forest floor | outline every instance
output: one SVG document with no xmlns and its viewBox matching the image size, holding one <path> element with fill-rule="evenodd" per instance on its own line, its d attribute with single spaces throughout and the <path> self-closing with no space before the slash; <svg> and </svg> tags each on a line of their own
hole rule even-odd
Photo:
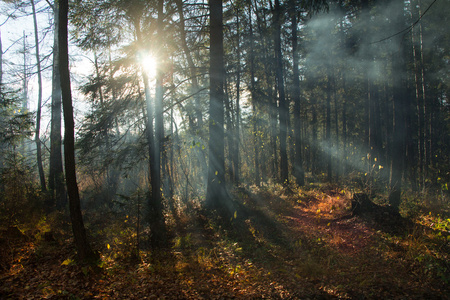
<svg viewBox="0 0 450 300">
<path fill-rule="evenodd" d="M 358 216 L 351 216 L 350 205 L 351 193 L 329 186 L 287 191 L 281 187 L 240 187 L 233 192 L 235 198 L 227 220 L 206 214 L 195 202 L 179 203 L 171 209 L 169 227 L 172 237 L 172 246 L 155 254 L 145 249 L 146 228 L 141 229 L 141 251 L 136 252 L 136 228 L 132 217 L 115 218 L 103 216 L 87 215 L 87 228 L 102 258 L 96 266 L 81 265 L 76 262 L 67 224 L 58 228 L 45 225 L 49 220 L 40 222 L 35 228 L 20 231 L 4 230 L 0 242 L 0 299 L 228 299 L 233 298 L 262 299 L 450 299 L 450 240 L 449 236 L 450 220 L 434 213 L 420 214 L 414 218 L 393 217 L 386 212 L 370 213 Z"/>
</svg>

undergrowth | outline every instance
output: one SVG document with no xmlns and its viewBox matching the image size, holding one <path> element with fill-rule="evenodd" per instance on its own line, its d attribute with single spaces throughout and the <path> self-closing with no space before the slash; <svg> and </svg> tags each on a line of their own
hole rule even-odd
<svg viewBox="0 0 450 300">
<path fill-rule="evenodd" d="M 406 196 L 401 212 L 404 217 L 400 227 L 395 229 L 379 224 L 379 218 L 369 216 L 350 216 L 352 190 L 330 184 L 315 184 L 300 188 L 293 186 L 287 189 L 280 185 L 238 187 L 233 192 L 233 210 L 226 219 L 203 210 L 199 204 L 186 205 L 180 202 L 167 212 L 171 246 L 157 253 L 148 248 L 148 237 L 150 230 L 142 217 L 123 210 L 90 211 L 85 213 L 86 225 L 95 248 L 101 253 L 101 259 L 94 268 L 77 265 L 73 248 L 68 220 L 66 214 L 56 213 L 19 226 L 27 238 L 12 245 L 23 250 L 14 252 L 1 274 L 11 286 L 1 286 L 0 295 L 33 296 L 70 295 L 81 298 L 87 294 L 110 298 L 139 297 L 151 290 L 155 296 L 194 298 L 202 297 L 243 298 L 250 296 L 273 298 L 324 297 L 361 298 L 408 298 L 439 297 L 449 292 L 450 221 L 446 202 L 424 202 L 415 197 Z M 18 288 L 26 280 L 34 283 L 21 293 Z M 80 294 L 77 289 L 78 284 L 86 285 L 85 294 Z"/>
</svg>

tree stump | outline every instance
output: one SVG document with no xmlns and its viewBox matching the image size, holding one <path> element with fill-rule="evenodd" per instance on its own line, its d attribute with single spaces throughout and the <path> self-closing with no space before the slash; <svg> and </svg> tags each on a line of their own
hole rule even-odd
<svg viewBox="0 0 450 300">
<path fill-rule="evenodd" d="M 376 209 L 376 205 L 370 200 L 367 194 L 363 193 L 355 193 L 353 197 L 351 202 L 352 206 L 351 211 L 352 209 L 352 216 L 359 215 L 361 215 L 365 213 L 368 213 Z"/>
</svg>

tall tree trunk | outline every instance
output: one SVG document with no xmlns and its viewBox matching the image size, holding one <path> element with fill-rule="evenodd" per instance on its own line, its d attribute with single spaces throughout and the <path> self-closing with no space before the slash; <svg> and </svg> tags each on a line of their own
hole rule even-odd
<svg viewBox="0 0 450 300">
<path fill-rule="evenodd" d="M 56 208 L 60 210 L 67 204 L 67 195 L 64 186 L 64 180 L 62 156 L 61 123 L 62 106 L 61 97 L 61 91 L 59 65 L 58 29 L 59 27 L 59 5 L 53 5 L 54 15 L 54 32 L 53 55 L 52 78 L 51 130 L 50 135 L 50 160 L 48 185 L 52 195 L 52 203 L 48 206 L 52 206 L 56 204 Z"/>
<path fill-rule="evenodd" d="M 291 18 L 292 40 L 293 62 L 293 87 L 292 94 L 294 105 L 294 110 L 293 114 L 294 120 L 294 141 L 295 145 L 294 158 L 294 174 L 296 181 L 297 185 L 303 186 L 305 182 L 305 178 L 303 166 L 302 153 L 302 127 L 300 110 L 301 109 L 300 86 L 298 60 L 299 60 L 298 53 L 298 46 L 297 25 L 298 27 L 296 5 L 294 0 L 291 0 L 291 12 L 290 10 Z"/>
<path fill-rule="evenodd" d="M 383 82 L 383 105 L 382 109 L 383 113 L 383 117 L 385 124 L 385 143 L 386 145 L 385 150 L 385 154 L 384 158 L 385 166 L 383 169 L 385 175 L 384 178 L 389 178 L 391 165 L 390 162 L 392 155 L 392 149 L 393 141 L 392 143 L 393 131 L 393 106 L 391 102 L 390 98 L 393 93 L 387 82 Z M 384 68 L 388 69 L 387 68 L 388 63 L 386 61 Z"/>
<path fill-rule="evenodd" d="M 407 176 L 411 185 L 411 189 L 416 192 L 418 187 L 417 184 L 417 146 L 416 142 L 414 139 L 414 133 L 417 132 L 413 119 L 416 114 L 414 110 L 414 106 L 407 103 L 409 101 L 405 101 L 406 105 L 404 110 L 405 118 L 405 133 L 406 131 L 405 140 L 405 149 L 406 153 L 405 162 L 405 168 Z M 408 99 L 414 99 L 413 92 L 409 86 L 407 92 Z"/>
<path fill-rule="evenodd" d="M 426 149 L 425 134 L 426 136 L 425 115 L 425 90 L 423 62 L 423 54 L 422 31 L 422 23 L 418 24 L 419 29 L 417 33 L 414 26 L 411 30 L 411 35 L 413 51 L 414 73 L 415 90 L 417 106 L 417 119 L 418 127 L 417 125 L 418 145 L 418 164 L 419 186 L 424 187 L 425 181 L 426 166 L 425 165 Z M 411 14 L 417 18 L 421 15 L 421 1 L 419 0 L 417 4 L 418 9 L 416 10 L 413 5 L 414 1 L 411 2 Z M 418 35 L 418 40 L 416 40 L 416 35 Z"/>
<path fill-rule="evenodd" d="M 225 182 L 224 137 L 224 91 L 223 87 L 224 83 L 224 60 L 223 37 L 223 13 L 222 0 L 210 0 L 209 4 L 210 8 L 210 89 L 210 103 L 209 110 L 210 114 L 209 127 L 209 157 L 208 180 L 206 200 L 208 206 L 221 206 L 228 197 Z"/>
<path fill-rule="evenodd" d="M 342 175 L 346 176 L 347 162 L 347 103 L 349 94 L 347 89 L 346 80 L 345 74 L 344 74 L 342 79 L 343 91 L 344 94 L 342 108 L 342 143 L 343 145 L 342 150 L 343 148 L 342 155 Z"/>
<path fill-rule="evenodd" d="M 152 232 L 151 237 L 151 243 L 154 248 L 166 245 L 167 240 L 166 233 L 163 202 L 162 204 L 161 185 L 162 180 L 161 175 L 161 161 L 162 141 L 164 136 L 163 105 L 163 98 L 164 94 L 163 87 L 163 80 L 164 76 L 161 64 L 165 61 L 165 57 L 159 57 L 159 62 L 157 66 L 156 79 L 155 102 L 155 145 L 153 154 L 155 157 L 154 173 L 152 179 L 155 183 L 155 190 L 152 189 L 152 194 L 151 209 L 153 212 L 150 222 Z M 163 55 L 164 51 L 162 44 L 164 37 L 163 18 L 164 20 L 164 0 L 158 0 L 157 36 L 161 42 L 157 53 L 161 56 Z"/>
<path fill-rule="evenodd" d="M 335 154 L 334 164 L 335 180 L 338 181 L 339 179 L 340 172 L 339 167 L 339 159 L 338 161 L 339 153 L 339 137 L 338 106 L 337 92 L 336 81 L 336 77 L 333 73 L 333 81 L 332 79 L 333 87 L 334 109 L 334 115 L 335 137 L 335 144 L 333 153 Z"/>
<path fill-rule="evenodd" d="M 148 217 L 148 221 L 151 222 L 153 218 L 154 212 L 154 207 L 153 203 L 159 201 L 160 195 L 160 183 L 159 176 L 155 173 L 157 173 L 159 168 L 156 164 L 156 161 L 154 153 L 156 152 L 155 145 L 155 140 L 153 122 L 154 113 L 153 109 L 148 75 L 144 69 L 142 69 L 142 78 L 144 85 L 145 104 L 146 122 L 146 133 L 147 145 L 149 160 L 149 180 L 151 189 L 148 201 L 149 209 Z M 140 24 L 140 18 L 138 17 L 133 20 L 133 24 L 135 29 L 136 37 L 136 41 L 140 48 L 143 48 L 143 39 Z M 156 200 L 153 199 L 156 197 Z"/>
<path fill-rule="evenodd" d="M 276 89 L 273 89 L 270 85 L 271 81 L 269 76 L 267 79 L 267 88 L 269 100 L 267 104 L 267 109 L 269 110 L 268 114 L 269 120 L 269 133 L 270 137 L 269 144 L 269 148 L 271 159 L 269 164 L 270 168 L 269 168 L 272 179 L 277 180 L 279 179 L 278 146 L 277 142 L 278 128 L 278 119 L 279 111 L 277 106 L 276 93 Z"/>
<path fill-rule="evenodd" d="M 235 145 L 234 143 L 235 141 L 233 136 L 234 134 L 232 115 L 233 108 L 230 102 L 230 98 L 228 90 L 228 81 L 226 77 L 224 80 L 224 97 L 226 125 L 226 139 L 228 147 L 228 152 L 227 150 L 228 156 L 227 165 L 229 177 L 230 182 L 232 182 L 234 178 L 234 170 L 233 157 Z"/>
<path fill-rule="evenodd" d="M 422 186 L 425 187 L 425 183 L 427 176 L 428 171 L 427 156 L 428 152 L 429 154 L 429 149 L 427 149 L 427 107 L 426 94 L 427 96 L 426 88 L 424 67 L 423 32 L 422 24 L 420 21 L 419 25 L 419 29 L 420 61 L 420 66 L 419 68 L 420 72 L 421 84 L 421 88 L 422 92 L 421 93 L 422 97 L 421 101 L 422 107 L 421 112 L 419 112 L 422 116 L 423 123 L 422 134 L 422 143 L 421 148 L 423 149 L 422 154 L 423 159 L 422 166 L 423 164 L 422 181 Z M 419 14 L 422 15 L 421 6 L 421 1 L 419 0 Z"/>
<path fill-rule="evenodd" d="M 381 134 L 382 130 L 381 117 L 381 111 L 380 106 L 381 100 L 379 86 L 374 84 L 373 89 L 373 94 L 371 106 L 371 147 L 373 159 L 372 165 L 378 165 L 385 162 L 382 161 L 382 139 Z"/>
<path fill-rule="evenodd" d="M 318 171 L 317 162 L 317 152 L 319 147 L 318 146 L 318 137 L 317 139 L 318 133 L 318 126 L 317 107 L 316 109 L 317 104 L 315 100 L 312 103 L 312 110 L 311 133 L 312 141 L 310 145 L 310 152 L 311 156 L 310 160 L 311 170 L 312 174 L 316 175 Z M 311 96 L 315 98 L 315 95 Z"/>
<path fill-rule="evenodd" d="M 257 1 L 255 0 L 253 5 L 256 18 L 258 31 L 261 35 L 260 42 L 261 42 L 262 58 L 264 62 L 265 87 L 266 97 L 263 98 L 264 102 L 257 98 L 260 94 L 255 92 L 255 96 L 257 116 L 257 130 L 259 142 L 258 146 L 260 150 L 260 162 L 269 162 L 265 164 L 259 164 L 260 178 L 263 182 L 267 180 L 267 174 L 269 174 L 271 179 L 278 180 L 278 147 L 277 143 L 278 129 L 278 114 L 276 94 L 276 79 L 273 72 L 276 62 L 273 55 L 269 54 L 268 49 L 272 49 L 272 45 L 271 42 L 274 41 L 274 37 L 271 39 L 265 37 L 263 33 L 267 28 L 266 27 L 268 23 L 266 11 L 256 9 L 258 6 Z M 267 157 L 266 151 L 261 147 L 263 130 L 262 122 L 263 118 L 263 112 L 258 104 L 262 102 L 265 106 L 269 120 L 268 129 L 269 145 L 267 148 L 269 152 Z M 270 1 L 271 7 L 272 10 L 272 4 Z"/>
<path fill-rule="evenodd" d="M 250 90 L 252 102 L 252 112 L 254 147 L 254 179 L 256 186 L 260 186 L 261 177 L 260 172 L 259 152 L 260 148 L 260 137 L 258 124 L 259 120 L 258 115 L 256 94 L 255 69 L 255 63 L 254 42 L 253 25 L 251 15 L 252 17 L 252 6 L 250 3 L 249 8 L 249 36 L 250 46 L 249 53 L 250 75 Z"/>
<path fill-rule="evenodd" d="M 69 200 L 70 215 L 75 245 L 77 249 L 79 259 L 85 261 L 95 259 L 96 255 L 92 250 L 88 242 L 81 212 L 79 193 L 76 176 L 75 150 L 74 127 L 73 109 L 72 102 L 69 65 L 68 44 L 68 11 L 69 9 L 68 0 L 59 0 L 59 29 L 58 33 L 59 57 L 59 62 L 61 81 L 62 100 L 64 113 L 65 133 L 64 143 L 65 147 L 64 153 L 66 170 L 66 181 Z"/>
<path fill-rule="evenodd" d="M 163 134 L 162 102 L 163 98 L 163 89 L 162 82 L 163 76 L 160 65 L 158 63 L 156 78 L 155 104 L 153 109 L 150 90 L 150 86 L 148 74 L 142 69 L 146 107 L 146 134 L 149 159 L 149 180 L 151 187 L 151 191 L 148 201 L 148 213 L 147 217 L 151 227 L 150 243 L 153 249 L 157 249 L 162 246 L 166 246 L 166 232 L 161 191 L 161 168 L 160 159 L 161 151 L 160 147 Z M 144 49 L 143 40 L 140 22 L 141 22 L 140 16 L 136 16 L 133 20 L 136 36 L 136 40 L 139 48 Z M 157 35 L 162 34 L 163 1 L 159 0 L 158 5 Z M 153 124 L 153 116 L 155 119 L 155 130 Z M 160 56 L 162 52 L 157 52 Z"/>
<path fill-rule="evenodd" d="M 23 33 L 23 83 L 22 81 L 23 89 L 22 108 L 25 112 L 28 108 L 28 89 L 27 76 L 28 78 L 27 70 L 26 53 L 27 55 L 26 35 L 24 30 Z"/>
<path fill-rule="evenodd" d="M 370 158 L 371 160 L 370 153 L 370 114 L 371 92 L 371 83 L 369 79 L 368 71 L 366 69 L 364 76 L 365 93 L 364 106 L 364 150 L 368 155 L 366 158 L 367 163 L 365 167 L 367 168 L 365 172 L 370 173 Z"/>
<path fill-rule="evenodd" d="M 40 59 L 39 48 L 39 43 L 38 30 L 37 19 L 34 0 L 31 0 L 32 11 L 33 15 L 34 28 L 35 42 L 35 51 L 37 66 L 38 88 L 38 99 L 36 117 L 35 140 L 36 147 L 37 163 L 41 187 L 42 191 L 46 191 L 46 184 L 44 171 L 42 161 L 42 152 L 40 136 L 41 111 L 42 103 L 42 79 Z"/>
<path fill-rule="evenodd" d="M 275 0 L 274 16 L 275 38 L 276 68 L 276 75 L 279 100 L 279 118 L 280 126 L 279 130 L 280 152 L 280 179 L 283 184 L 287 184 L 289 180 L 287 148 L 287 138 L 288 124 L 289 112 L 287 102 L 285 96 L 285 91 L 283 73 L 283 68 L 281 44 L 281 8 L 279 0 Z"/>
<path fill-rule="evenodd" d="M 236 7 L 236 12 L 237 18 L 236 22 L 237 30 L 237 59 L 236 82 L 236 101 L 235 108 L 236 112 L 235 113 L 234 138 L 235 141 L 234 146 L 233 160 L 234 164 L 234 183 L 239 183 L 240 177 L 240 161 L 239 152 L 240 146 L 239 148 L 240 142 L 240 95 L 241 73 L 241 51 L 240 42 L 241 44 L 240 35 L 240 26 L 239 11 Z"/>
<path fill-rule="evenodd" d="M 174 173 L 175 175 L 174 166 L 175 168 L 174 159 L 174 118 L 173 101 L 173 97 L 171 97 L 170 121 L 170 147 L 169 156 L 168 169 L 169 175 L 168 173 L 169 179 L 169 196 L 172 200 L 174 193 L 174 185 L 173 187 L 174 179 Z"/>
<path fill-rule="evenodd" d="M 326 100 L 326 127 L 325 131 L 326 145 L 326 150 L 325 157 L 326 155 L 327 173 L 327 180 L 331 183 L 332 177 L 332 155 L 331 148 L 332 150 L 331 135 L 331 85 L 332 77 L 331 72 L 331 67 L 328 62 L 327 71 L 327 77 Z"/>
<path fill-rule="evenodd" d="M 406 90 L 406 64 L 405 59 L 406 55 L 403 35 L 402 35 L 393 40 L 399 45 L 399 55 L 394 58 L 392 63 L 393 67 L 393 86 L 394 92 L 393 96 L 394 116 L 392 150 L 391 165 L 390 188 L 389 202 L 394 209 L 398 210 L 401 202 L 402 178 L 404 166 L 405 152 L 405 136 L 406 132 L 405 123 L 405 111 L 407 103 L 406 98 L 407 95 Z M 399 17 L 397 21 L 396 28 L 403 28 L 404 26 L 403 18 Z M 400 16 L 403 16 L 403 0 L 396 9 Z"/>
<path fill-rule="evenodd" d="M 404 161 L 404 138 L 405 130 L 403 109 L 405 93 L 400 86 L 396 86 L 394 92 L 394 115 L 393 140 L 391 149 L 392 153 L 391 162 L 390 188 L 389 203 L 393 206 L 397 211 L 401 202 L 402 180 Z"/>
</svg>

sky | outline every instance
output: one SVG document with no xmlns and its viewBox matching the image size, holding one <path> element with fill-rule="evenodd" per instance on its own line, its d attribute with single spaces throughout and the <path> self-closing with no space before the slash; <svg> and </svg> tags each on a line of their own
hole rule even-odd
<svg viewBox="0 0 450 300">
<path fill-rule="evenodd" d="M 36 72 L 36 61 L 34 45 L 35 41 L 33 21 L 33 17 L 31 13 L 31 6 L 24 11 L 18 11 L 13 9 L 11 4 L 0 1 L 0 27 L 3 53 L 3 68 L 4 72 L 3 79 L 4 83 L 17 88 L 22 88 L 23 84 L 21 79 L 23 74 L 23 36 L 25 31 L 26 39 L 26 43 L 29 49 L 27 56 L 27 65 L 34 67 L 29 71 L 35 73 L 28 77 L 28 109 L 33 112 L 37 110 L 38 87 Z M 36 0 L 36 11 L 43 11 L 38 14 L 37 20 L 39 29 L 40 50 L 42 74 L 43 90 L 43 100 L 41 132 L 48 135 L 49 130 L 51 94 L 52 87 L 51 83 L 52 67 L 52 58 L 51 54 L 53 42 L 53 32 L 52 27 L 53 17 L 52 12 L 47 2 L 43 0 Z M 76 120 L 81 120 L 82 112 L 86 110 L 87 106 L 81 101 L 80 95 L 77 91 L 77 86 L 91 72 L 92 66 L 88 59 L 73 44 L 70 48 L 72 83 Z M 16 18 L 8 17 L 12 12 L 15 12 Z"/>
</svg>

